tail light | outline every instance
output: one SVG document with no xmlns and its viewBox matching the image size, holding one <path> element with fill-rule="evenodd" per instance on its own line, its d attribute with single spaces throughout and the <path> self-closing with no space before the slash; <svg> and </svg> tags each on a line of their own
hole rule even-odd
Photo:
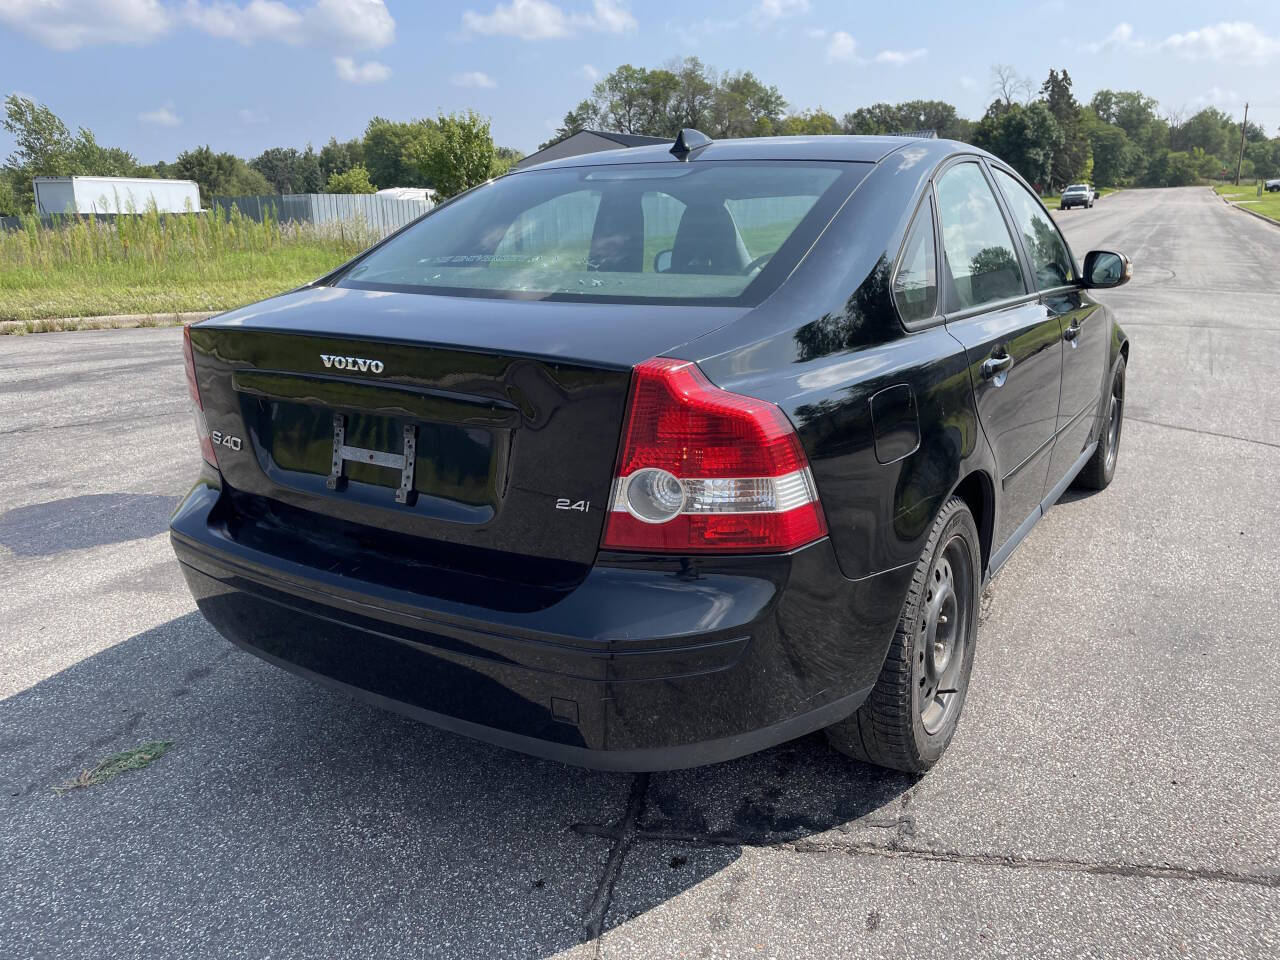
<svg viewBox="0 0 1280 960">
<path fill-rule="evenodd" d="M 789 551 L 827 535 L 827 527 L 806 457 L 795 430 L 776 405 L 716 388 L 693 362 L 658 357 L 635 367 L 618 468 L 602 543 L 604 549 L 684 553 L 701 552 L 748 553 Z"/>
<path fill-rule="evenodd" d="M 197 383 L 189 328 L 188 324 L 183 326 L 183 347 L 186 376 L 189 392 L 193 405 L 196 430 L 204 460 L 216 468 L 218 466 L 215 452 L 205 417 Z"/>
</svg>

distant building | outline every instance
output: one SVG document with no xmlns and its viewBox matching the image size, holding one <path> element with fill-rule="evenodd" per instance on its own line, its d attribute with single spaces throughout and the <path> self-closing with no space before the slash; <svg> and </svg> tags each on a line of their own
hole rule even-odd
<svg viewBox="0 0 1280 960">
<path fill-rule="evenodd" d="M 919 139 L 938 139 L 938 135 L 936 129 L 919 129 L 921 130 L 896 132 L 886 135 L 889 136 Z"/>
<path fill-rule="evenodd" d="M 68 176 L 64 177 L 34 177 L 33 182 L 37 213 L 42 216 L 70 214 L 143 214 L 153 204 L 160 213 L 198 212 L 200 208 L 199 188 L 194 181 L 185 180 L 118 177 Z"/>
<path fill-rule="evenodd" d="M 555 159 L 615 149 L 666 143 L 671 143 L 673 139 L 617 133 L 605 131 L 582 130 L 521 159 L 511 169 L 516 170 Z"/>
</svg>

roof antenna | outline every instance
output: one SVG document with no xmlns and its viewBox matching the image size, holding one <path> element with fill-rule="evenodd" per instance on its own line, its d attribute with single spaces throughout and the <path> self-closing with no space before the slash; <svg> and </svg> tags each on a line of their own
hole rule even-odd
<svg viewBox="0 0 1280 960">
<path fill-rule="evenodd" d="M 689 154 L 712 143 L 712 139 L 703 133 L 693 128 L 682 128 L 669 152 L 678 159 L 683 161 L 688 159 Z"/>
</svg>

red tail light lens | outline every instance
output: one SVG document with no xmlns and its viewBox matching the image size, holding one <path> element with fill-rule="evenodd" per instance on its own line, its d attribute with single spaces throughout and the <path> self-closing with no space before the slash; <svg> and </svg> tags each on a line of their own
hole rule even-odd
<svg viewBox="0 0 1280 960">
<path fill-rule="evenodd" d="M 183 325 L 183 347 L 186 376 L 189 392 L 193 405 L 196 430 L 199 440 L 203 459 L 215 468 L 218 466 L 214 448 L 204 414 L 196 378 L 189 326 Z"/>
<path fill-rule="evenodd" d="M 716 388 L 692 362 L 657 357 L 635 367 L 619 462 L 602 544 L 604 549 L 683 553 L 700 552 L 745 553 L 789 551 L 824 536 L 828 530 L 804 452 L 795 430 L 776 405 Z"/>
</svg>

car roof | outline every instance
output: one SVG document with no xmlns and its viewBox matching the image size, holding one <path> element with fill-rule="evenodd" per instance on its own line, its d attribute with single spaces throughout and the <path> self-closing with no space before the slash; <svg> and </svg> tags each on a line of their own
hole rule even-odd
<svg viewBox="0 0 1280 960">
<path fill-rule="evenodd" d="M 920 149 L 937 160 L 956 152 L 982 153 L 974 147 L 952 141 L 901 136 L 865 136 L 831 135 L 827 136 L 794 136 L 728 139 L 714 141 L 689 153 L 688 162 L 715 160 L 793 160 L 862 162 L 875 163 L 904 148 Z M 528 167 L 518 172 L 631 163 L 660 162 L 682 162 L 672 155 L 668 143 L 581 154 L 552 160 Z"/>
</svg>

